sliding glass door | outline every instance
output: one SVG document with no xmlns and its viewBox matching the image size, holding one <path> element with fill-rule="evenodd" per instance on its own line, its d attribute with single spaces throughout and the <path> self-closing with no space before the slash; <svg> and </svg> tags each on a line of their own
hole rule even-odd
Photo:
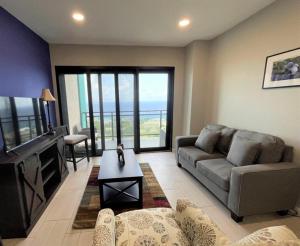
<svg viewBox="0 0 300 246">
<path fill-rule="evenodd" d="M 120 134 L 121 142 L 125 148 L 135 148 L 135 113 L 134 115 L 135 110 L 134 87 L 134 74 L 129 74 L 122 73 L 124 74 L 118 74 L 118 80 L 119 110 L 120 130 Z"/>
<path fill-rule="evenodd" d="M 61 123 L 69 126 L 73 134 L 88 132 L 91 152 L 95 155 L 101 154 L 103 150 L 107 150 L 116 149 L 117 145 L 122 143 L 124 147 L 133 149 L 137 152 L 151 150 L 166 150 L 171 149 L 172 113 L 173 89 L 173 68 L 98 68 L 56 67 L 60 100 Z"/>
<path fill-rule="evenodd" d="M 90 135 L 94 135 L 94 150 L 97 154 L 101 154 L 103 147 L 104 149 L 105 143 L 105 135 L 103 129 L 104 120 L 103 122 L 103 116 L 102 97 L 102 89 L 100 85 L 99 84 L 99 78 L 98 74 L 92 74 L 90 75 L 91 87 L 91 94 L 90 98 L 92 98 L 93 99 L 88 101 L 92 102 L 92 108 L 93 109 L 91 113 L 93 121 L 93 131 Z"/>
<path fill-rule="evenodd" d="M 139 73 L 139 107 L 140 129 L 140 148 L 151 148 L 166 147 L 167 114 L 168 106 L 168 92 L 169 90 L 168 85 L 169 79 L 167 73 Z"/>
<path fill-rule="evenodd" d="M 105 149 L 115 149 L 118 143 L 117 134 L 117 128 L 116 97 L 116 86 L 115 75 L 113 74 L 101 74 L 100 76 L 102 87 L 102 94 L 103 92 L 102 99 L 103 115 L 104 127 L 104 131 Z"/>
</svg>

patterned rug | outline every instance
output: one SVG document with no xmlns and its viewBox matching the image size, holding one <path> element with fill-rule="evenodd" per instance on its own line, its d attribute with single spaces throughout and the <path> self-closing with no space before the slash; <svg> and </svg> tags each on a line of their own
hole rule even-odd
<svg viewBox="0 0 300 246">
<path fill-rule="evenodd" d="M 81 229 L 94 228 L 99 210 L 100 210 L 100 198 L 99 194 L 98 181 L 97 179 L 100 167 L 95 165 L 92 170 L 85 190 L 73 224 L 73 229 Z M 171 207 L 166 197 L 155 176 L 149 164 L 147 163 L 140 163 L 141 169 L 144 175 L 143 188 L 143 208 L 167 207 Z M 117 214 L 127 211 L 137 209 L 135 208 L 129 208 L 123 209 L 113 209 L 116 215 Z"/>
</svg>

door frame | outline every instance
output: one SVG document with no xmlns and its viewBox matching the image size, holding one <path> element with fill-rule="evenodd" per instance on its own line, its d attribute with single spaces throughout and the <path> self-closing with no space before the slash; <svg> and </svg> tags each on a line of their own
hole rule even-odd
<svg viewBox="0 0 300 246">
<path fill-rule="evenodd" d="M 134 132 L 135 135 L 134 140 L 134 151 L 137 153 L 151 151 L 172 151 L 173 116 L 174 85 L 174 79 L 175 67 L 161 66 L 142 66 L 138 67 L 126 66 L 55 66 L 56 80 L 56 87 L 58 95 L 59 121 L 60 126 L 69 122 L 63 122 L 63 115 L 67 110 L 62 108 L 61 97 L 67 95 L 62 95 L 60 88 L 60 84 L 61 76 L 67 74 L 87 74 L 87 87 L 89 99 L 92 99 L 91 82 L 90 74 L 98 74 L 98 79 L 101 80 L 100 74 L 105 73 L 114 73 L 115 79 L 116 107 L 119 107 L 118 74 L 121 73 L 132 73 L 134 76 Z M 164 147 L 140 148 L 140 138 L 139 93 L 139 73 L 168 73 L 168 89 L 167 102 L 166 143 Z M 88 104 L 90 119 L 91 142 L 92 154 L 94 156 L 96 155 L 95 136 L 95 132 L 93 108 L 92 100 L 88 100 Z M 118 126 L 117 131 L 122 130 Z M 119 112 L 116 108 L 116 115 Z M 118 143 L 120 134 L 119 132 L 118 139 Z M 105 141 L 101 139 L 102 143 Z M 102 155 L 102 148 L 100 155 Z M 99 98 L 100 96 L 100 90 L 99 92 Z"/>
</svg>

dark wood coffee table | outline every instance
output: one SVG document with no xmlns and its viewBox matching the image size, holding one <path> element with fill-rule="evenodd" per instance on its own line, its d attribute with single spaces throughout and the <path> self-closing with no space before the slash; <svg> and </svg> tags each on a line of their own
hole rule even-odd
<svg viewBox="0 0 300 246">
<path fill-rule="evenodd" d="M 133 150 L 124 150 L 125 166 L 119 163 L 116 151 L 112 150 L 113 151 L 104 151 L 101 161 L 100 170 L 98 175 L 98 179 L 100 196 L 100 202 L 101 208 L 114 207 L 136 207 L 143 208 L 143 174 L 139 164 L 137 161 Z"/>
</svg>

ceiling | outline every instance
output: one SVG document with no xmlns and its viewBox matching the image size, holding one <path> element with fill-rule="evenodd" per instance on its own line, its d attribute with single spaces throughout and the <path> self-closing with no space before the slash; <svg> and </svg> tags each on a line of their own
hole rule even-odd
<svg viewBox="0 0 300 246">
<path fill-rule="evenodd" d="M 276 0 L 80 0 L 0 0 L 0 4 L 8 11 L 41 36 L 50 43 L 81 44 L 137 45 L 166 46 L 184 46 L 194 40 L 204 40 L 211 39 L 223 33 L 252 15 Z M 74 22 L 71 16 L 74 11 L 81 11 L 85 16 L 85 22 L 80 24 Z M 181 29 L 177 27 L 178 20 L 183 17 L 188 17 L 191 21 L 191 25 L 185 29 Z"/>
</svg>

